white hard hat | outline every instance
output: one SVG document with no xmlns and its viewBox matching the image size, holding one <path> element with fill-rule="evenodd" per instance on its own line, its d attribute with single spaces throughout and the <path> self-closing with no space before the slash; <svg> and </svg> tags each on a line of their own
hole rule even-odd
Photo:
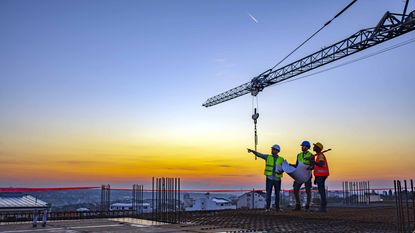
<svg viewBox="0 0 415 233">
<path fill-rule="evenodd" d="M 279 151 L 281 151 L 280 148 L 281 147 L 277 144 L 273 145 L 272 147 L 270 147 Z"/>
</svg>

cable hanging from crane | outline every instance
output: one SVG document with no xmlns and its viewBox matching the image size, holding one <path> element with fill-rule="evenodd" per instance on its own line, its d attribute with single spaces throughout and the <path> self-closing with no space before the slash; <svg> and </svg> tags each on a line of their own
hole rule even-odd
<svg viewBox="0 0 415 233">
<path fill-rule="evenodd" d="M 202 106 L 209 107 L 231 100 L 249 93 L 253 96 L 252 105 L 253 112 L 252 117 L 254 121 L 255 150 L 257 150 L 258 141 L 257 122 L 259 115 L 257 94 L 267 87 L 277 84 L 281 84 L 317 74 L 323 72 L 380 54 L 404 45 L 415 42 L 415 38 L 411 39 L 357 59 L 307 75 L 295 79 L 295 77 L 349 56 L 385 42 L 415 30 L 415 9 L 407 14 L 408 0 L 406 2 L 403 13 L 392 13 L 387 11 L 375 27 L 365 28 L 358 31 L 346 38 L 321 49 L 280 68 L 273 70 L 277 66 L 325 27 L 332 21 L 343 13 L 358 0 L 354 0 L 322 27 L 281 61 L 271 69 L 269 69 L 251 79 L 251 81 L 238 86 L 229 90 L 207 99 Z"/>
<path fill-rule="evenodd" d="M 257 96 L 253 96 L 252 101 L 252 119 L 254 122 L 254 147 L 256 152 L 257 150 L 258 141 L 257 124 L 257 119 L 259 118 L 258 107 L 258 100 Z M 255 154 L 255 159 L 256 161 L 257 157 Z"/>
<path fill-rule="evenodd" d="M 336 18 L 342 14 L 356 2 L 358 0 L 354 0 L 350 3 L 333 17 L 332 19 L 328 21 L 319 29 L 309 37 L 292 51 L 275 65 L 269 70 L 273 70 L 280 64 L 295 52 L 306 43 L 316 35 L 324 28 L 328 25 Z"/>
<path fill-rule="evenodd" d="M 343 13 L 357 1 L 358 0 L 354 0 L 350 3 L 333 17 L 332 19 L 328 21 L 319 29 L 298 46 L 274 66 L 270 69 L 257 76 L 257 78 L 261 77 L 262 76 L 268 76 L 270 72 L 274 69 L 291 55 L 311 39 L 317 34 L 324 28 L 332 22 L 332 21 Z M 252 119 L 254 122 L 254 146 L 256 152 L 257 150 L 258 142 L 257 121 L 259 117 L 258 106 L 258 99 L 257 95 L 263 88 L 259 85 L 255 85 L 255 82 L 252 89 L 251 90 L 251 95 L 253 96 L 252 101 Z M 255 159 L 256 161 L 257 157 L 255 154 Z"/>
</svg>

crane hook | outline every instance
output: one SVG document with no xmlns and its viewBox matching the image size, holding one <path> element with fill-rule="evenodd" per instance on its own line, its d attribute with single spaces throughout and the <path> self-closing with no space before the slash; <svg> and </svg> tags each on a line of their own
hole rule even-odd
<svg viewBox="0 0 415 233">
<path fill-rule="evenodd" d="M 254 139 L 255 151 L 257 151 L 258 140 L 257 129 L 257 120 L 259 117 L 259 113 L 257 112 L 257 108 L 254 108 L 254 115 L 253 113 L 252 118 L 254 122 Z M 257 158 L 257 156 L 255 156 L 255 161 Z"/>
</svg>

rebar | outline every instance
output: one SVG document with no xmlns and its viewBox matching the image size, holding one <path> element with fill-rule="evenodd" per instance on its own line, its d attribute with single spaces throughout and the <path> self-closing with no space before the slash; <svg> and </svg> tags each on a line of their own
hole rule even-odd
<svg viewBox="0 0 415 233">
<path fill-rule="evenodd" d="M 102 213 L 105 213 L 109 211 L 110 209 L 110 185 L 108 184 L 106 185 L 102 185 L 101 188 L 101 203 L 100 208 Z"/>
<path fill-rule="evenodd" d="M 408 230 L 410 227 L 411 220 L 410 219 L 409 204 L 408 191 L 407 186 L 407 182 L 408 181 L 404 180 L 405 194 L 405 198 L 406 200 L 405 205 L 406 203 L 406 208 L 408 224 Z"/>
<path fill-rule="evenodd" d="M 152 215 L 152 219 L 156 218 L 154 216 L 154 214 L 155 210 L 154 212 L 155 207 L 154 198 L 154 177 L 152 177 L 152 202 L 151 206 L 152 212 L 151 210 Z"/>
<path fill-rule="evenodd" d="M 411 185 L 412 201 L 413 217 L 413 223 L 412 221 L 413 225 L 412 228 L 415 229 L 415 195 L 413 181 L 411 178 Z"/>
<path fill-rule="evenodd" d="M 396 211 L 397 217 L 397 222 L 396 220 L 397 225 L 396 227 L 398 232 L 415 232 L 415 209 L 414 190 L 413 181 L 411 178 L 410 183 L 410 188 L 407 180 L 403 180 L 403 188 L 401 180 L 394 180 L 395 198 Z M 409 204 L 412 200 L 412 206 Z M 411 191 L 411 195 L 409 195 L 409 191 Z M 410 210 L 412 207 L 412 211 Z"/>
<path fill-rule="evenodd" d="M 371 194 L 370 185 L 369 181 L 345 181 L 343 182 L 342 183 L 342 190 L 343 204 L 348 205 L 369 205 L 370 203 L 370 196 Z"/>
<path fill-rule="evenodd" d="M 144 196 L 143 194 L 144 190 L 144 186 L 142 185 L 135 184 L 133 185 L 132 196 L 132 206 L 133 216 L 137 215 L 138 214 L 143 214 L 144 212 Z"/>
<path fill-rule="evenodd" d="M 370 196 L 370 183 L 371 182 L 367 181 L 368 189 L 369 194 L 368 195 L 369 205 L 371 201 Z"/>
<path fill-rule="evenodd" d="M 166 177 L 156 178 L 153 177 L 152 182 L 152 202 L 153 204 L 151 217 L 154 220 L 171 223 L 179 223 L 180 219 L 179 215 L 181 210 L 180 207 L 181 206 L 180 199 L 180 178 L 170 178 Z"/>
</svg>

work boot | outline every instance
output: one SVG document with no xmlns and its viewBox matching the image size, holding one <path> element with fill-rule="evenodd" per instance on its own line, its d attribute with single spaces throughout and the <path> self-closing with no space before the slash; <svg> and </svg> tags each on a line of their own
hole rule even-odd
<svg viewBox="0 0 415 233">
<path fill-rule="evenodd" d="M 310 206 L 311 205 L 307 204 L 305 206 L 305 211 L 308 212 L 310 208 Z"/>
<path fill-rule="evenodd" d="M 301 209 L 301 205 L 300 204 L 296 204 L 295 208 L 292 210 L 296 211 L 300 211 Z"/>
</svg>

